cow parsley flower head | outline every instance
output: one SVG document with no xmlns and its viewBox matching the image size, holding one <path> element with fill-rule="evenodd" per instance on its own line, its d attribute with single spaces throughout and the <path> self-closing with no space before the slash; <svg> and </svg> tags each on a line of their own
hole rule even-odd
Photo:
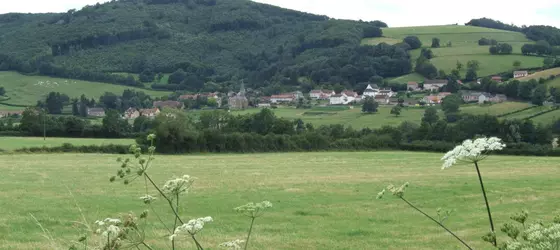
<svg viewBox="0 0 560 250">
<path fill-rule="evenodd" d="M 261 216 L 264 211 L 265 210 L 272 207 L 272 203 L 268 201 L 264 201 L 259 203 L 254 203 L 252 202 L 236 208 L 234 210 L 249 217 L 255 218 Z"/>
<path fill-rule="evenodd" d="M 190 220 L 186 223 L 176 228 L 173 235 L 170 236 L 169 239 L 172 240 L 181 234 L 184 234 L 195 235 L 203 229 L 205 224 L 213 221 L 212 217 L 207 216 L 209 217 L 204 217 Z"/>
<path fill-rule="evenodd" d="M 441 169 L 445 169 L 450 167 L 458 162 L 462 162 L 473 163 L 478 162 L 484 159 L 488 156 L 488 152 L 501 150 L 506 147 L 500 138 L 494 137 L 488 138 L 479 138 L 475 140 L 466 140 L 460 145 L 456 146 L 453 150 L 448 152 L 440 159 L 444 161 L 444 163 Z"/>
<path fill-rule="evenodd" d="M 554 149 L 558 148 L 559 144 L 559 140 L 558 138 L 554 138 L 551 143 L 553 149 Z"/>
<path fill-rule="evenodd" d="M 100 234 L 106 238 L 114 239 L 117 238 L 121 231 L 120 225 L 122 224 L 121 220 L 119 219 L 107 218 L 103 220 L 99 220 L 95 221 L 95 224 L 100 227 L 95 231 L 98 234 Z"/>
<path fill-rule="evenodd" d="M 146 195 L 139 198 L 140 199 L 146 204 L 149 204 L 156 199 L 156 198 L 150 195 Z"/>
<path fill-rule="evenodd" d="M 187 193 L 194 182 L 195 178 L 188 175 L 187 175 L 182 176 L 182 177 L 169 180 L 165 183 L 162 189 L 162 193 L 163 192 L 170 195 L 170 199 L 182 193 Z"/>
<path fill-rule="evenodd" d="M 218 246 L 223 247 L 232 250 L 238 250 L 242 248 L 242 244 L 246 241 L 237 239 L 236 240 L 222 243 Z"/>
</svg>

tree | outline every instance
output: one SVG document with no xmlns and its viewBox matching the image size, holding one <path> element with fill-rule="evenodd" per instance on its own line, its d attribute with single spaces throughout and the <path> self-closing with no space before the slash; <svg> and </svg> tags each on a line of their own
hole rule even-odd
<svg viewBox="0 0 560 250">
<path fill-rule="evenodd" d="M 461 71 L 463 67 L 463 64 L 459 61 L 457 61 L 456 64 L 456 69 L 459 71 Z"/>
<path fill-rule="evenodd" d="M 439 48 L 440 46 L 440 39 L 438 38 L 434 38 L 432 39 L 432 43 L 431 47 L 434 48 Z"/>
<path fill-rule="evenodd" d="M 145 69 L 144 72 L 143 70 L 139 76 L 139 78 L 140 82 L 149 83 L 149 82 L 153 82 L 155 79 L 155 73 L 153 71 Z"/>
<path fill-rule="evenodd" d="M 64 106 L 69 100 L 69 98 L 67 95 L 59 93 L 60 92 L 50 92 L 47 97 L 45 103 L 46 108 L 49 114 L 61 114 Z"/>
<path fill-rule="evenodd" d="M 341 84 L 337 84 L 335 85 L 333 91 L 334 89 L 335 93 L 340 93 L 344 90 L 344 86 L 341 85 Z"/>
<path fill-rule="evenodd" d="M 382 36 L 382 32 L 381 28 L 380 28 L 376 26 L 368 26 L 363 29 L 363 37 L 365 38 L 380 37 Z"/>
<path fill-rule="evenodd" d="M 520 62 L 522 61 L 517 60 L 513 62 L 513 67 L 518 68 L 520 67 L 522 63 Z"/>
<path fill-rule="evenodd" d="M 469 60 L 467 63 L 467 69 L 472 69 L 476 71 L 479 70 L 480 66 L 480 62 L 476 60 Z"/>
<path fill-rule="evenodd" d="M 414 36 L 408 36 L 404 38 L 403 41 L 408 44 L 411 48 L 412 49 L 417 49 L 421 47 L 422 46 L 422 42 L 420 41 L 418 37 Z"/>
<path fill-rule="evenodd" d="M 168 83 L 173 84 L 181 84 L 181 82 L 183 82 L 187 76 L 187 74 L 182 70 L 184 69 L 179 69 L 177 70 L 169 76 L 168 81 Z"/>
<path fill-rule="evenodd" d="M 373 113 L 377 112 L 378 107 L 378 103 L 371 97 L 368 96 L 365 100 L 362 106 L 362 112 L 367 113 Z"/>
<path fill-rule="evenodd" d="M 480 38 L 482 39 L 478 40 L 478 44 L 481 46 L 488 45 L 490 45 L 490 40 L 486 38 L 482 37 L 484 38 Z"/>
<path fill-rule="evenodd" d="M 456 94 L 452 94 L 442 99 L 442 110 L 447 114 L 457 113 L 459 110 L 460 105 L 463 103 L 463 99 L 458 95 Z"/>
<path fill-rule="evenodd" d="M 79 116 L 80 114 L 78 104 L 78 99 L 74 98 L 72 101 L 72 114 L 75 116 Z"/>
<path fill-rule="evenodd" d="M 550 57 L 546 57 L 543 61 L 544 67 L 546 68 L 550 68 L 554 66 L 555 62 L 554 58 Z"/>
<path fill-rule="evenodd" d="M 5 88 L 4 87 L 0 87 L 0 96 L 5 96 L 6 94 Z"/>
<path fill-rule="evenodd" d="M 545 100 L 546 100 L 547 90 L 546 85 L 544 84 L 539 84 L 535 89 L 532 94 L 531 101 L 534 105 L 537 105 L 542 106 Z"/>
<path fill-rule="evenodd" d="M 425 57 L 427 59 L 432 59 L 434 57 L 433 53 L 431 49 L 423 48 L 422 48 L 421 52 L 421 56 Z"/>
<path fill-rule="evenodd" d="M 456 79 L 461 79 L 461 75 L 459 70 L 457 69 L 453 69 L 451 72 L 451 73 L 450 77 Z"/>
<path fill-rule="evenodd" d="M 477 79 L 478 78 L 477 73 L 477 71 L 472 68 L 469 68 L 467 71 L 466 75 L 465 76 L 465 80 L 469 81 L 473 81 Z"/>
<path fill-rule="evenodd" d="M 82 117 L 87 117 L 88 115 L 88 107 L 86 102 L 81 102 L 79 106 L 79 115 Z"/>
<path fill-rule="evenodd" d="M 560 103 L 560 89 L 553 87 L 552 86 L 549 90 L 550 95 L 552 99 L 556 104 Z"/>
<path fill-rule="evenodd" d="M 118 137 L 123 135 L 123 134 L 131 131 L 131 127 L 127 120 L 121 118 L 120 113 L 116 110 L 106 110 L 106 115 L 102 121 L 102 129 L 105 135 L 111 137 Z"/>
<path fill-rule="evenodd" d="M 489 49 L 490 54 L 495 55 L 499 53 L 499 50 L 497 46 L 491 46 Z"/>
<path fill-rule="evenodd" d="M 436 123 L 439 119 L 439 117 L 437 114 L 437 110 L 433 107 L 428 107 L 425 111 L 423 118 L 422 117 L 422 122 L 430 125 L 431 126 Z"/>
<path fill-rule="evenodd" d="M 396 115 L 394 116 L 397 117 L 401 114 L 402 108 L 400 105 L 396 105 L 391 109 L 390 114 Z"/>
<path fill-rule="evenodd" d="M 441 68 L 438 72 L 438 77 L 439 79 L 443 79 L 447 78 L 447 76 L 446 72 L 442 69 Z"/>
</svg>

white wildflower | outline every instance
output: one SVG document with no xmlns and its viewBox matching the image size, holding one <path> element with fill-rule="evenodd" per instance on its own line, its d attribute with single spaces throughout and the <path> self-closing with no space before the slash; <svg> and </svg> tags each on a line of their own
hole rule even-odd
<svg viewBox="0 0 560 250">
<path fill-rule="evenodd" d="M 170 180 L 167 181 L 162 188 L 162 192 L 166 194 L 169 194 L 171 199 L 177 195 L 183 193 L 187 193 L 192 185 L 195 179 L 195 178 L 188 175 L 184 175 L 183 177 L 177 178 Z"/>
<path fill-rule="evenodd" d="M 478 162 L 486 158 L 488 152 L 502 150 L 506 145 L 502 143 L 502 139 L 495 137 L 489 138 L 479 138 L 473 141 L 471 140 L 465 140 L 462 144 L 457 146 L 451 151 L 445 154 L 442 158 L 444 162 L 442 169 L 445 169 L 450 167 L 458 162 L 464 162 L 473 163 Z"/>
<path fill-rule="evenodd" d="M 176 237 L 181 234 L 186 233 L 191 234 L 189 235 L 194 235 L 201 231 L 204 227 L 205 223 L 208 223 L 213 221 L 212 217 L 207 216 L 209 217 L 204 217 L 196 219 L 192 219 L 186 223 L 176 228 L 173 235 L 171 237 L 170 235 L 170 240 L 174 239 Z"/>
<path fill-rule="evenodd" d="M 140 199 L 146 204 L 149 204 L 156 199 L 156 198 L 150 195 L 146 195 L 139 198 Z"/>
<path fill-rule="evenodd" d="M 121 231 L 120 225 L 121 225 L 121 219 L 107 218 L 103 220 L 99 220 L 95 221 L 95 224 L 100 227 L 95 231 L 96 234 L 100 234 L 111 239 L 117 238 Z"/>
<path fill-rule="evenodd" d="M 222 243 L 218 246 L 224 247 L 231 250 L 237 250 L 242 248 L 242 244 L 246 241 L 237 239 L 236 240 Z"/>
<path fill-rule="evenodd" d="M 552 143 L 552 148 L 554 149 L 558 148 L 559 144 L 559 141 L 558 143 L 559 139 L 557 138 L 555 138 L 553 139 L 551 145 Z"/>
<path fill-rule="evenodd" d="M 268 201 L 264 201 L 259 203 L 254 203 L 252 202 L 242 206 L 235 208 L 234 210 L 238 212 L 246 215 L 246 216 L 255 218 L 259 216 L 268 208 L 272 207 L 272 203 Z"/>
</svg>

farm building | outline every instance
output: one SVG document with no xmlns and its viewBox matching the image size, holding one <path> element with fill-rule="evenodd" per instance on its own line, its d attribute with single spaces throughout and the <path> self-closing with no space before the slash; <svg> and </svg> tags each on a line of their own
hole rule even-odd
<svg viewBox="0 0 560 250">
<path fill-rule="evenodd" d="M 88 116 L 99 117 L 104 117 L 105 115 L 105 110 L 102 108 L 88 108 L 87 111 Z"/>
<path fill-rule="evenodd" d="M 514 71 L 513 75 L 514 77 L 515 78 L 519 78 L 528 76 L 528 71 Z"/>
</svg>

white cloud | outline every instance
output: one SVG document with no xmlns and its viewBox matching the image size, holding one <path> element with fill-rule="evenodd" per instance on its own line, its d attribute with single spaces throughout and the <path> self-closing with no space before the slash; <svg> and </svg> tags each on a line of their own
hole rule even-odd
<svg viewBox="0 0 560 250">
<path fill-rule="evenodd" d="M 345 19 L 380 20 L 385 22 L 394 27 L 405 26 L 437 25 L 457 23 L 463 24 L 474 18 L 486 17 L 518 25 L 527 25 L 542 24 L 560 27 L 560 16 L 546 15 L 538 15 L 544 10 L 558 5 L 558 0 L 532 0 L 530 4 L 520 4 L 506 0 L 473 0 L 469 1 L 429 0 L 402 0 L 396 1 L 388 0 L 273 0 L 253 0 L 257 2 L 267 3 L 293 9 Z"/>
<path fill-rule="evenodd" d="M 101 3 L 109 1 L 107 0 L 0 0 L 0 13 L 8 13 L 12 12 L 27 13 L 38 13 L 61 12 L 65 12 L 71 9 L 80 9 L 86 5 L 93 5 L 99 2 Z"/>
<path fill-rule="evenodd" d="M 440 0 L 401 0 L 397 1 L 391 0 L 253 0 L 257 2 L 267 3 L 287 8 L 344 19 L 381 20 L 393 27 L 404 26 L 436 25 L 456 23 L 463 24 L 473 18 L 486 17 L 518 25 L 527 25 L 542 24 L 560 27 L 560 16 L 550 10 L 560 10 L 560 3 L 556 0 L 533 0 L 528 4 L 521 4 L 507 0 L 480 0 L 462 1 Z M 56 12 L 65 12 L 71 8 L 79 9 L 86 5 L 92 5 L 98 2 L 107 2 L 107 0 L 0 0 L 0 13 L 14 12 L 33 13 Z"/>
</svg>

